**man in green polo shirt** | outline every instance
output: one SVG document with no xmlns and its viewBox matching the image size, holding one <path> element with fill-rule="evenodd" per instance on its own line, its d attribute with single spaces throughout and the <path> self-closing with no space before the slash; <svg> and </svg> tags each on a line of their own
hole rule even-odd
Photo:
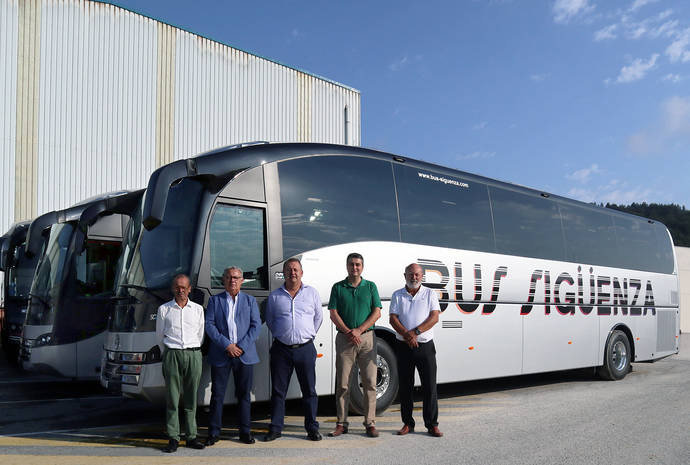
<svg viewBox="0 0 690 465">
<path fill-rule="evenodd" d="M 380 316 L 381 304 L 376 284 L 362 278 L 363 256 L 357 253 L 352 253 L 347 256 L 346 263 L 348 277 L 332 286 L 328 307 L 330 311 L 330 317 L 338 332 L 336 338 L 336 398 L 337 420 L 336 428 L 328 435 L 334 437 L 348 432 L 349 381 L 354 363 L 358 365 L 364 392 L 366 434 L 370 437 L 379 437 L 375 427 L 377 359 L 373 326 Z"/>
</svg>

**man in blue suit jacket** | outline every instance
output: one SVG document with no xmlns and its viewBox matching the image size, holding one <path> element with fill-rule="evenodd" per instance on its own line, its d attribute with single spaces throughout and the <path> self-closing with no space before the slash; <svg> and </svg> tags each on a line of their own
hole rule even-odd
<svg viewBox="0 0 690 465">
<path fill-rule="evenodd" d="M 205 330 L 210 342 L 208 361 L 211 366 L 212 390 L 210 405 L 209 434 L 205 444 L 210 447 L 218 441 L 222 424 L 223 403 L 230 372 L 234 374 L 235 392 L 238 402 L 238 419 L 241 443 L 251 444 L 255 442 L 250 429 L 250 414 L 251 392 L 253 377 L 253 365 L 259 362 L 256 345 L 261 325 L 261 321 L 258 306 L 254 297 L 240 291 L 243 280 L 243 271 L 235 266 L 224 269 L 223 282 L 226 292 L 213 296 L 209 301 L 205 317 Z"/>
</svg>

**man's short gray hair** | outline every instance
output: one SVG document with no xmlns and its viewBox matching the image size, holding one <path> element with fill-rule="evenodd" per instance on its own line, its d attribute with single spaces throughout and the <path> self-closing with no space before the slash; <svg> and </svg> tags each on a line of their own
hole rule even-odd
<svg viewBox="0 0 690 465">
<path fill-rule="evenodd" d="M 240 268 L 236 266 L 231 266 L 224 269 L 223 276 L 229 276 L 231 271 L 234 270 L 240 271 L 239 272 L 242 277 L 243 275 L 243 270 Z"/>
</svg>

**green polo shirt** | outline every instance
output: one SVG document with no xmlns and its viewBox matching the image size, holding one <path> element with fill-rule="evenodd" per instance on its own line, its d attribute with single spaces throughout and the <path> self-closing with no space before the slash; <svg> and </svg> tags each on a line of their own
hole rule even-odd
<svg viewBox="0 0 690 465">
<path fill-rule="evenodd" d="M 329 310 L 337 310 L 339 315 L 345 324 L 351 329 L 356 328 L 365 322 L 374 308 L 381 308 L 381 303 L 376 285 L 373 282 L 362 279 L 358 287 L 354 287 L 345 279 L 336 283 L 332 287 L 328 307 Z"/>
</svg>

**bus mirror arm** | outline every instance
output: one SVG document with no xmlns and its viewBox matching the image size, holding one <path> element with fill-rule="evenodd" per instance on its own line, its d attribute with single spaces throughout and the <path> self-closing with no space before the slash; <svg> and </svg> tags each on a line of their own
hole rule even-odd
<svg viewBox="0 0 690 465">
<path fill-rule="evenodd" d="M 31 258 L 40 253 L 40 249 L 42 245 L 41 237 L 46 229 L 58 222 L 58 211 L 52 211 L 38 217 L 32 222 L 27 233 L 25 249 L 26 255 Z"/>
</svg>

